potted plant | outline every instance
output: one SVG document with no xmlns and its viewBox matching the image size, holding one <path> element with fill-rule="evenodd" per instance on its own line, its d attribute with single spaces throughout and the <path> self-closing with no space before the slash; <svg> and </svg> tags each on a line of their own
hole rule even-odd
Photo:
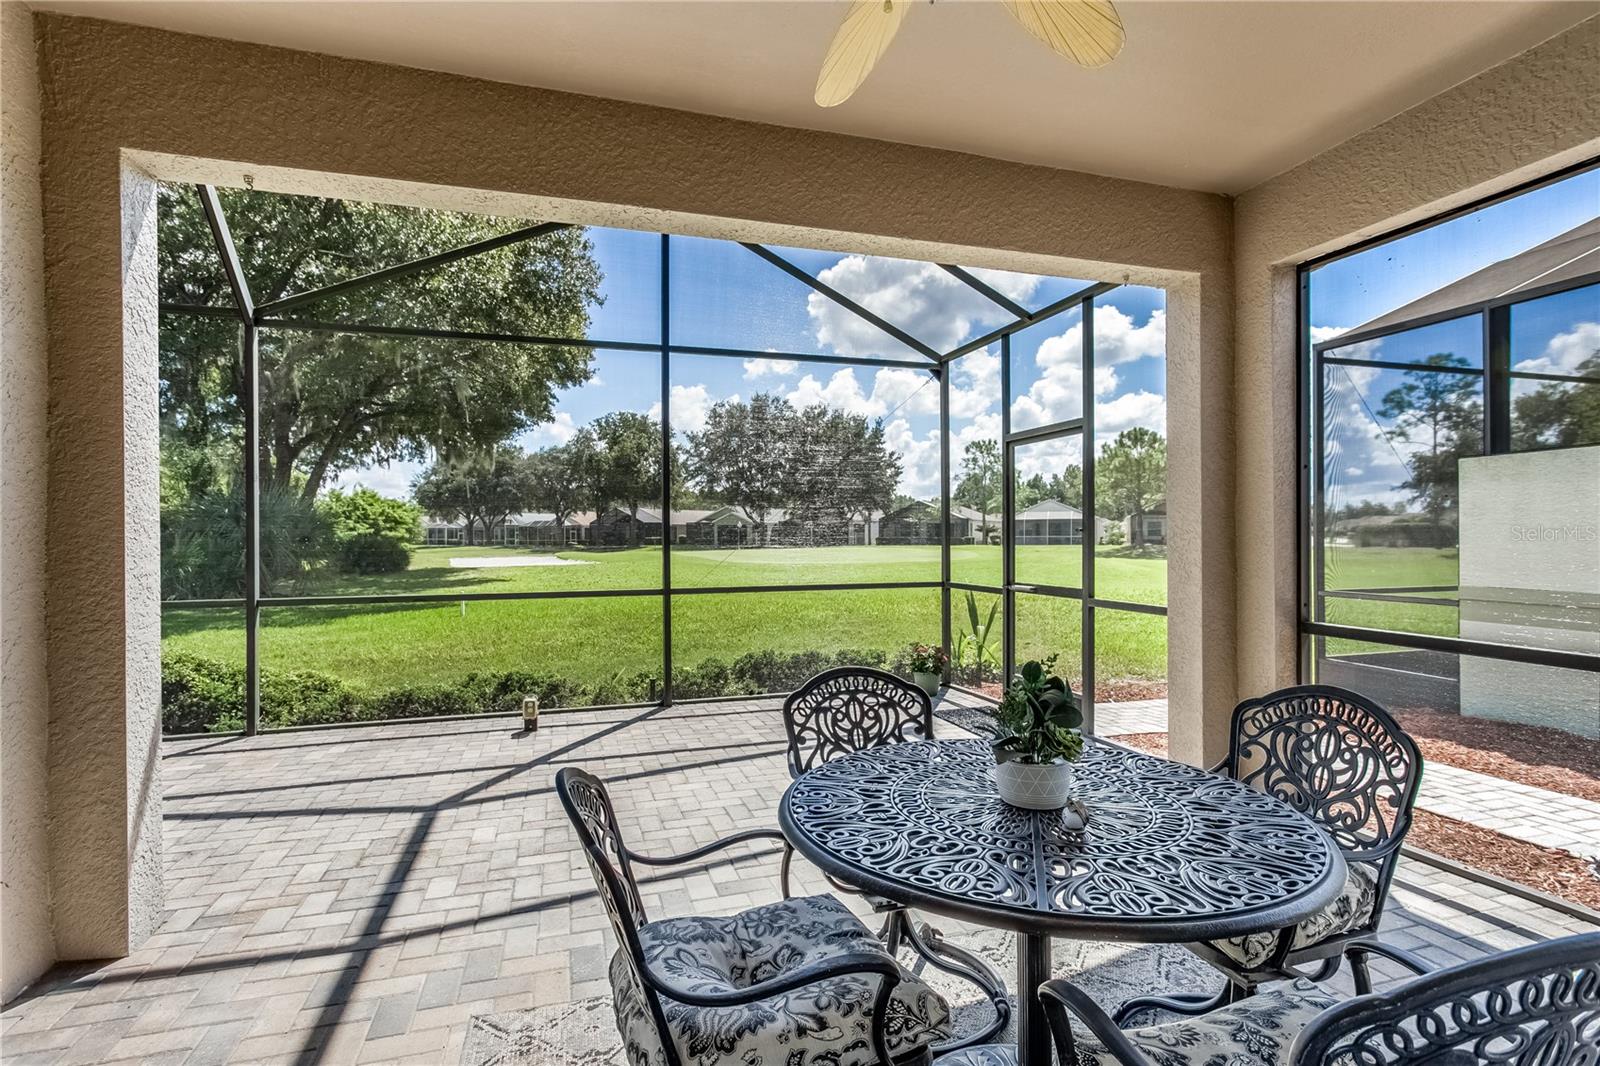
<svg viewBox="0 0 1600 1066">
<path fill-rule="evenodd" d="M 1072 799 L 1073 763 L 1083 751 L 1082 716 L 1077 698 L 1062 679 L 1048 672 L 1054 663 L 1053 657 L 1045 662 L 1028 661 L 1010 682 L 994 715 L 998 732 L 992 746 L 996 763 L 996 779 L 1001 799 L 1014 806 L 1036 810 L 1050 810 L 1064 808 Z"/>
<path fill-rule="evenodd" d="M 948 662 L 948 657 L 941 646 L 917 643 L 910 646 L 909 653 L 909 662 L 914 682 L 931 698 L 936 697 L 943 675 L 944 669 Z"/>
</svg>

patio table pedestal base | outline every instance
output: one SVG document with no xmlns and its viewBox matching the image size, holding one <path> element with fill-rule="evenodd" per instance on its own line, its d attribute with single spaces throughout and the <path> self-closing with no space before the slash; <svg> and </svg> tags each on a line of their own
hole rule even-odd
<svg viewBox="0 0 1600 1066">
<path fill-rule="evenodd" d="M 1037 991 L 1040 985 L 1051 978 L 1052 941 L 1048 935 L 1017 933 L 1018 977 L 1017 996 L 1018 1066 L 1048 1066 L 1052 1061 L 1051 1036 L 1049 1026 Z"/>
</svg>

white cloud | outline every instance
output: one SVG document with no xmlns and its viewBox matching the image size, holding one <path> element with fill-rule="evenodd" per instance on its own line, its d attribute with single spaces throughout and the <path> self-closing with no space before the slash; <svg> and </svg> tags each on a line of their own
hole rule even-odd
<svg viewBox="0 0 1600 1066">
<path fill-rule="evenodd" d="M 570 441 L 577 432 L 577 427 L 570 412 L 556 411 L 551 422 L 542 424 L 534 428 L 527 436 L 528 446 L 535 449 L 555 445 L 563 445 Z"/>
<path fill-rule="evenodd" d="M 1383 343 L 1383 338 L 1377 338 L 1334 349 L 1333 353 L 1342 358 L 1377 358 Z M 1336 338 L 1349 331 L 1350 327 L 1341 326 L 1323 327 L 1313 326 L 1310 331 L 1312 344 L 1316 345 Z"/>
<path fill-rule="evenodd" d="M 1025 429 L 1082 416 L 1082 322 L 1076 322 L 1040 344 L 1033 360 L 1041 373 L 1025 393 L 1012 401 L 1012 428 Z M 1154 310 L 1144 325 L 1134 326 L 1132 318 L 1115 306 L 1108 304 L 1095 307 L 1095 344 L 1094 393 L 1098 398 L 1114 394 L 1120 380 L 1114 368 L 1140 359 L 1165 357 L 1165 316 L 1163 310 Z M 1160 411 L 1164 419 L 1164 399 L 1149 393 L 1135 393 L 1160 401 Z M 1137 401 L 1141 411 L 1151 412 L 1150 400 Z"/>
<path fill-rule="evenodd" d="M 1107 402 L 1097 403 L 1094 418 L 1095 436 L 1102 449 L 1120 433 L 1132 427 L 1149 428 L 1166 437 L 1166 397 L 1142 390 L 1119 395 Z"/>
<path fill-rule="evenodd" d="M 987 348 L 960 357 L 951 365 L 950 410 L 952 421 L 977 417 L 986 412 L 998 412 L 1001 405 L 1000 386 L 1000 360 L 998 354 Z"/>
<path fill-rule="evenodd" d="M 885 427 L 885 442 L 890 449 L 899 455 L 902 465 L 902 474 L 898 489 L 901 493 L 919 498 L 925 498 L 940 495 L 940 450 L 937 430 L 929 430 L 919 437 L 913 431 L 908 421 L 902 418 L 894 418 Z"/>
<path fill-rule="evenodd" d="M 1165 311 L 1161 309 L 1153 311 L 1144 325 L 1135 327 L 1131 318 L 1114 305 L 1097 303 L 1094 310 L 1095 330 L 1094 356 L 1097 367 L 1121 364 L 1148 357 L 1165 357 Z"/>
<path fill-rule="evenodd" d="M 1549 340 L 1543 353 L 1535 358 L 1520 360 L 1513 366 L 1514 370 L 1536 373 L 1557 374 L 1576 374 L 1581 363 L 1600 352 L 1600 323 L 1582 322 L 1575 325 L 1573 329 L 1556 335 Z"/>
<path fill-rule="evenodd" d="M 855 368 L 842 368 L 828 377 L 825 383 L 812 374 L 803 376 L 785 396 L 796 408 L 820 404 L 850 413 L 873 418 L 882 418 L 899 413 L 933 415 L 938 413 L 938 387 L 930 374 L 904 368 L 880 368 L 873 375 L 870 393 L 864 390 Z"/>
<path fill-rule="evenodd" d="M 997 326 L 1011 320 L 1010 314 L 936 264 L 854 255 L 848 256 L 819 274 L 818 279 L 934 349 L 945 351 L 955 347 L 976 328 Z M 850 310 L 817 292 L 808 295 L 807 308 L 818 341 L 844 355 L 905 357 L 909 349 Z M 995 287 L 1015 299 L 1025 299 L 1037 286 L 1038 280 L 1025 275 L 1005 275 Z"/>
<path fill-rule="evenodd" d="M 793 360 L 757 358 L 743 360 L 744 376 L 746 380 L 756 380 L 766 376 L 781 377 L 791 376 L 798 370 L 799 364 Z"/>
<path fill-rule="evenodd" d="M 697 432 L 704 429 L 709 411 L 715 402 L 710 396 L 706 386 L 701 384 L 687 386 L 672 385 L 670 395 L 672 428 L 678 432 Z M 648 413 L 651 419 L 660 419 L 661 407 L 658 402 L 652 405 Z M 725 398 L 733 403 L 741 399 L 737 393 Z"/>
</svg>

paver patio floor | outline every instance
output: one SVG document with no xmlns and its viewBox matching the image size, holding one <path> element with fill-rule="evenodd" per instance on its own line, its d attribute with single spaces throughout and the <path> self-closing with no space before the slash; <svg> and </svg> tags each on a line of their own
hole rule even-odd
<svg viewBox="0 0 1600 1066">
<path fill-rule="evenodd" d="M 551 781 L 560 766 L 581 765 L 611 780 L 621 817 L 639 851 L 682 851 L 737 830 L 774 824 L 775 804 L 787 782 L 776 702 L 752 700 L 645 710 L 550 714 L 537 735 L 522 734 L 514 718 L 422 723 L 167 743 L 162 761 L 168 913 L 161 929 L 130 957 L 106 965 L 62 967 L 0 1014 L 5 1063 L 456 1063 L 472 1015 L 561 1003 L 605 994 L 610 935 Z M 1586 927 L 1584 921 L 1409 860 L 1403 864 L 1385 922 L 1388 937 L 1441 963 Z M 646 880 L 642 897 L 651 915 L 729 912 L 777 897 L 774 855 L 747 853 Z M 822 891 L 822 880 L 801 862 L 801 890 Z"/>
</svg>

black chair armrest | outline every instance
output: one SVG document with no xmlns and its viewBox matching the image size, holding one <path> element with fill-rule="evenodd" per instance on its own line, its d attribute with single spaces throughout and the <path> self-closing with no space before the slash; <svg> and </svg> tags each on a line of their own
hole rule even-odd
<svg viewBox="0 0 1600 1066">
<path fill-rule="evenodd" d="M 897 963 L 884 952 L 863 951 L 846 953 L 822 960 L 744 988 L 723 992 L 697 992 L 680 988 L 646 966 L 643 975 L 645 982 L 658 994 L 688 1005 L 713 1008 L 742 1006 L 789 992 L 832 978 L 854 975 L 875 975 L 881 978 L 873 1006 L 871 1036 L 878 1059 L 885 1064 L 893 1061 L 888 1048 L 886 1031 L 888 996 L 903 977 Z"/>
<path fill-rule="evenodd" d="M 1083 990 L 1063 979 L 1055 979 L 1042 984 L 1038 990 L 1056 1041 L 1058 1055 L 1064 1064 L 1076 1059 L 1072 1041 L 1069 1013 L 1075 1015 L 1114 1057 L 1126 1066 L 1154 1066 L 1150 1059 L 1132 1043 L 1106 1012 Z"/>
<path fill-rule="evenodd" d="M 628 858 L 632 862 L 650 866 L 671 866 L 680 865 L 697 860 L 722 849 L 755 840 L 771 840 L 787 845 L 787 841 L 781 832 L 774 830 L 756 829 L 733 834 L 707 845 L 682 853 L 665 856 L 649 856 L 627 849 Z"/>
<path fill-rule="evenodd" d="M 697 860 L 722 849 L 757 840 L 772 840 L 783 845 L 780 869 L 780 885 L 783 900 L 791 898 L 790 872 L 793 852 L 792 846 L 780 831 L 775 830 L 757 829 L 734 834 L 699 848 L 683 853 L 666 856 L 650 856 L 626 849 L 630 861 L 648 866 L 676 866 Z"/>
<path fill-rule="evenodd" d="M 1373 954 L 1393 961 L 1403 966 L 1420 976 L 1428 975 L 1438 968 L 1411 952 L 1381 942 L 1375 939 L 1361 939 L 1347 943 L 1344 948 L 1345 954 Z"/>
</svg>

